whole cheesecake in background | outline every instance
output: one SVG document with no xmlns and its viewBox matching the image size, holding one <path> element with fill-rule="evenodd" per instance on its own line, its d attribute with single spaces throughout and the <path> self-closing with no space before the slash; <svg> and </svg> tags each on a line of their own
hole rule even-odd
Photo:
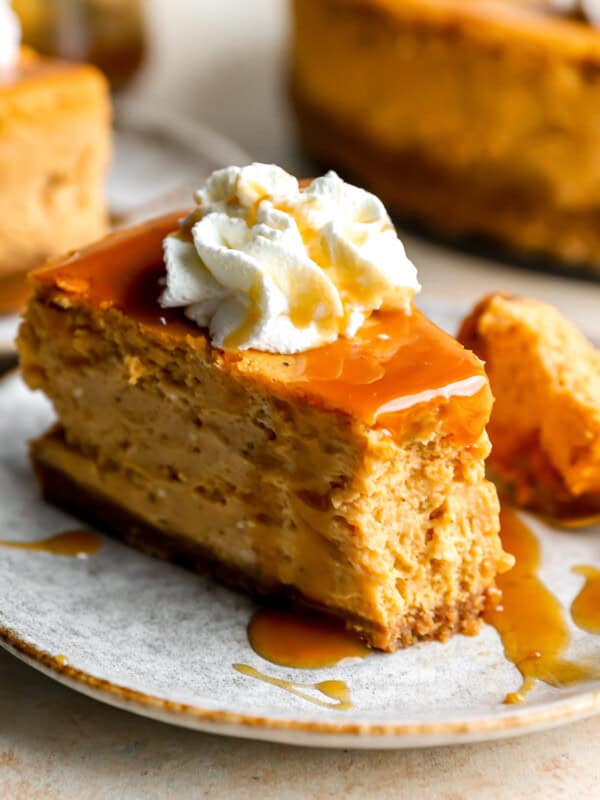
<svg viewBox="0 0 600 800">
<path fill-rule="evenodd" d="M 600 274 L 600 32 L 585 16 L 565 13 L 582 10 L 577 3 L 547 0 L 296 0 L 293 5 L 292 93 L 303 142 L 309 152 L 321 162 L 349 174 L 380 195 L 394 213 L 416 221 L 447 237 L 480 237 L 522 255 L 587 267 Z"/>
<path fill-rule="evenodd" d="M 475 633 L 488 590 L 512 562 L 500 545 L 498 495 L 483 473 L 490 442 L 485 431 L 493 399 L 480 360 L 424 317 L 412 304 L 418 279 L 379 199 L 329 174 L 304 185 L 275 166 L 255 164 L 216 172 L 196 195 L 197 207 L 180 221 L 173 214 L 115 234 L 77 254 L 32 273 L 33 294 L 18 337 L 23 376 L 31 388 L 45 391 L 59 415 L 56 426 L 32 444 L 33 463 L 47 499 L 98 523 L 142 550 L 214 573 L 229 582 L 260 593 L 286 596 L 340 616 L 372 646 L 389 651 L 422 639 L 444 639 L 456 631 Z"/>
<path fill-rule="evenodd" d="M 18 29 L 11 19 L 7 5 L 0 1 L 0 313 L 16 309 L 24 299 L 23 273 L 50 257 L 93 241 L 106 231 L 107 223 L 104 183 L 109 159 L 111 110 L 106 80 L 95 68 L 85 65 L 69 64 L 39 57 L 28 49 L 19 48 Z"/>
</svg>

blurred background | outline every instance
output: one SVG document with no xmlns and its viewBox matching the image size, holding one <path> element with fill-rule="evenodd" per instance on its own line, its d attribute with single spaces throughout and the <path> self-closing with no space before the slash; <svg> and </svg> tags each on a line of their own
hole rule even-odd
<svg viewBox="0 0 600 800">
<path fill-rule="evenodd" d="M 174 185 L 180 190 L 171 202 L 181 208 L 182 175 L 189 173 L 190 156 L 181 157 L 185 148 L 195 152 L 196 173 L 204 178 L 214 167 L 249 159 L 277 163 L 299 175 L 313 175 L 328 164 L 316 166 L 304 155 L 297 139 L 288 96 L 289 19 L 291 3 L 286 0 L 33 0 L 14 0 L 13 4 L 22 19 L 25 40 L 41 52 L 96 63 L 107 73 L 115 92 L 117 136 L 109 194 L 114 219 L 127 218 L 133 198 L 147 213 L 161 209 L 152 206 L 152 196 L 164 197 Z M 531 270 L 483 253 L 445 247 L 410 230 L 400 230 L 410 256 L 418 267 L 426 298 L 460 313 L 485 292 L 501 289 L 532 295 L 556 304 L 570 317 L 585 319 L 588 334 L 600 340 L 600 283 Z M 148 134 L 149 122 L 160 128 L 153 142 Z"/>
<path fill-rule="evenodd" d="M 287 118 L 284 86 L 288 4 L 283 0 L 98 0 L 13 0 L 13 6 L 21 18 L 25 41 L 42 53 L 79 61 L 91 61 L 103 69 L 121 98 L 136 99 L 165 110 L 171 109 L 190 118 L 199 120 L 236 141 L 255 158 L 277 162 L 293 169 L 296 155 Z"/>
</svg>

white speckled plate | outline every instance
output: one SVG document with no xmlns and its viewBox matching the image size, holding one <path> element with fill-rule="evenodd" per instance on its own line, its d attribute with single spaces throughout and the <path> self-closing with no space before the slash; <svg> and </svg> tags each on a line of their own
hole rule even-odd
<svg viewBox="0 0 600 800">
<path fill-rule="evenodd" d="M 117 103 L 116 114 L 113 158 L 107 188 L 109 210 L 115 223 L 139 221 L 172 208 L 177 208 L 191 201 L 193 190 L 203 183 L 211 172 L 226 165 L 248 163 L 251 158 L 236 144 L 200 123 L 183 118 L 172 112 L 166 113 L 159 109 L 131 102 Z M 18 323 L 18 316 L 0 316 L 0 354 L 14 352 L 14 340 Z"/>
<path fill-rule="evenodd" d="M 254 607 L 253 602 L 206 579 L 152 559 L 106 537 L 99 552 L 85 560 L 0 548 L 0 642 L 15 655 L 74 689 L 128 710 L 179 725 L 217 733 L 307 745 L 354 748 L 398 748 L 473 741 L 508 736 L 552 726 L 600 711 L 600 681 L 563 690 L 540 683 L 522 706 L 503 705 L 503 697 L 520 686 L 520 675 L 506 660 L 495 630 L 486 626 L 478 637 L 456 637 L 446 644 L 424 643 L 393 655 L 375 654 L 364 660 L 315 671 L 287 669 L 265 662 L 248 647 L 245 629 Z M 53 415 L 44 397 L 29 392 L 14 373 L 0 382 L 0 539 L 35 540 L 78 526 L 74 519 L 42 503 L 26 457 L 26 440 L 46 429 Z M 527 518 L 542 543 L 543 559 L 541 576 L 567 609 L 583 583 L 570 569 L 580 563 L 600 565 L 600 527 L 572 533 L 553 530 L 533 518 Z M 336 679 L 347 682 L 354 707 L 345 711 L 321 708 L 272 685 L 261 683 L 235 671 L 232 665 L 241 661 L 275 678 L 310 683 Z M 600 663 L 600 639 L 573 627 L 568 657 Z M 454 329 L 456 316 L 447 313 L 437 320 Z"/>
</svg>

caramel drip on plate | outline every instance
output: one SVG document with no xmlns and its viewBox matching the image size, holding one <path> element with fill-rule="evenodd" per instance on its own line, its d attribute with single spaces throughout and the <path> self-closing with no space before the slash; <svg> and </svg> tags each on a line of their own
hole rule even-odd
<svg viewBox="0 0 600 800">
<path fill-rule="evenodd" d="M 359 330 L 353 338 L 340 337 L 336 342 L 289 358 L 295 383 L 302 384 L 327 402 L 371 424 L 378 423 L 391 428 L 394 414 L 423 403 L 438 402 L 447 389 L 449 397 L 463 392 L 463 396 L 475 396 L 486 383 L 479 365 L 468 351 L 457 349 L 455 342 L 415 309 L 411 312 L 376 312 Z M 458 389 L 468 381 L 472 382 L 472 389 Z"/>
<path fill-rule="evenodd" d="M 573 568 L 573 572 L 583 576 L 586 580 L 581 590 L 573 602 L 571 608 L 572 619 L 581 629 L 594 634 L 600 634 L 600 568 L 589 566 L 581 565 Z"/>
<path fill-rule="evenodd" d="M 43 552 L 59 556 L 82 558 L 93 554 L 99 550 L 102 545 L 102 538 L 96 533 L 85 530 L 74 530 L 58 534 L 43 540 L 32 541 L 28 542 L 0 540 L 0 547 L 23 550 Z"/>
<path fill-rule="evenodd" d="M 514 512 L 504 509 L 501 512 L 501 536 L 504 549 L 515 556 L 516 562 L 513 569 L 497 577 L 498 592 L 496 597 L 489 603 L 484 615 L 485 621 L 495 627 L 501 637 L 506 656 L 520 671 L 523 681 L 519 691 L 507 694 L 505 703 L 520 703 L 540 680 L 558 688 L 598 677 L 589 666 L 564 659 L 562 655 L 568 644 L 570 638 L 564 611 L 558 600 L 537 576 L 540 563 L 540 548 L 535 536 Z"/>
<path fill-rule="evenodd" d="M 312 669 L 332 666 L 347 658 L 364 658 L 371 652 L 356 636 L 344 628 L 343 623 L 330 617 L 317 615 L 306 615 L 292 611 L 266 608 L 258 611 L 252 618 L 248 626 L 248 635 L 249 643 L 257 654 L 274 664 L 293 668 Z"/>
<path fill-rule="evenodd" d="M 236 663 L 232 668 L 246 676 L 276 686 L 303 700 L 328 709 L 340 711 L 345 711 L 353 708 L 349 689 L 345 682 L 338 680 L 329 680 L 313 684 L 290 681 L 269 676 L 246 664 Z M 312 689 L 335 702 L 328 702 L 309 693 Z"/>
</svg>

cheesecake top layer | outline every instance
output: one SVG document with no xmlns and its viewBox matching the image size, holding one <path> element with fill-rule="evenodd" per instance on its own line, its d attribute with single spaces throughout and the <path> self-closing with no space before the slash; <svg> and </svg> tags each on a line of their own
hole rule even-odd
<svg viewBox="0 0 600 800">
<path fill-rule="evenodd" d="M 112 234 L 104 240 L 32 273 L 31 279 L 38 298 L 61 296 L 63 306 L 87 308 L 102 314 L 117 311 L 134 321 L 147 336 L 174 348 L 182 342 L 209 353 L 214 361 L 258 380 L 268 378 L 269 385 L 306 398 L 316 404 L 343 412 L 364 423 L 390 427 L 395 416 L 421 403 L 445 403 L 455 397 L 473 398 L 469 413 L 475 422 L 467 438 L 479 436 L 489 415 L 491 396 L 482 363 L 477 357 L 436 326 L 415 308 L 410 314 L 403 311 L 375 312 L 353 338 L 341 338 L 329 345 L 295 355 L 278 355 L 254 351 L 223 352 L 211 347 L 206 332 L 186 318 L 180 310 L 161 308 L 158 301 L 165 272 L 162 254 L 163 238 L 176 227 L 182 211 Z M 461 428 L 472 427 L 463 418 Z"/>
</svg>

